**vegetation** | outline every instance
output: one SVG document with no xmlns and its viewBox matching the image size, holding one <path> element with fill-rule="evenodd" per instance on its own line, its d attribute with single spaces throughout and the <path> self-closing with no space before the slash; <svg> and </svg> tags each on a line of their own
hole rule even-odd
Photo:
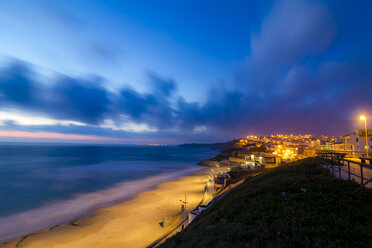
<svg viewBox="0 0 372 248">
<path fill-rule="evenodd" d="M 236 146 L 238 140 L 234 140 L 230 141 L 221 143 L 205 144 L 196 143 L 186 144 L 182 144 L 178 146 L 183 147 L 191 147 L 196 148 L 194 147 L 201 148 L 209 148 L 215 150 L 222 150 L 226 149 L 230 147 Z"/>
<path fill-rule="evenodd" d="M 232 169 L 228 174 L 231 176 L 231 180 L 228 182 L 231 184 L 233 184 L 245 179 L 247 179 L 253 175 L 262 171 L 262 169 L 245 169 L 240 166 L 233 168 Z"/>
<path fill-rule="evenodd" d="M 161 247 L 291 247 L 372 247 L 372 190 L 363 188 L 355 182 L 338 180 L 325 169 L 321 167 L 320 162 L 315 159 L 306 159 L 277 168 L 268 170 L 257 176 L 249 179 L 195 219 L 186 229 L 166 241 Z"/>
</svg>

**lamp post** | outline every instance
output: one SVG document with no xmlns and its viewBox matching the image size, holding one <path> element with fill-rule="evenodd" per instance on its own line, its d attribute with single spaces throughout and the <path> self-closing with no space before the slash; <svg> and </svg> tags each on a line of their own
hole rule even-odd
<svg viewBox="0 0 372 248">
<path fill-rule="evenodd" d="M 361 117 L 360 115 L 360 120 L 364 121 L 365 125 L 365 129 L 366 143 L 365 150 L 366 148 L 366 154 L 367 152 L 366 156 L 368 159 L 368 153 L 369 149 L 368 142 L 368 136 L 367 123 L 366 118 L 363 114 Z"/>
</svg>

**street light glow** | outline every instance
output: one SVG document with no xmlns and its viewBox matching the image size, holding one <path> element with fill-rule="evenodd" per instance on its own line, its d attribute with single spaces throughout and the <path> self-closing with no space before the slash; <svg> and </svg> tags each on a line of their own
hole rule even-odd
<svg viewBox="0 0 372 248">
<path fill-rule="evenodd" d="M 363 115 L 361 115 L 360 118 L 360 120 L 364 121 L 365 127 L 365 131 L 366 147 L 365 145 L 366 152 L 366 156 L 368 159 L 369 153 L 368 138 L 368 133 L 367 124 L 366 117 Z"/>
</svg>

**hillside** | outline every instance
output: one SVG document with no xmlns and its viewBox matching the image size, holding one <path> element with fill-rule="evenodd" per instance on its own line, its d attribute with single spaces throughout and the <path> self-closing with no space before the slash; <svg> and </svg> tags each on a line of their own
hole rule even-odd
<svg viewBox="0 0 372 248">
<path fill-rule="evenodd" d="M 209 209 L 196 218 L 186 229 L 169 239 L 160 247 L 164 248 L 173 247 L 277 247 L 372 247 L 372 191 L 364 188 L 354 182 L 338 180 L 326 170 L 322 168 L 316 159 L 307 159 L 288 164 L 288 165 L 266 171 L 257 177 L 249 179 Z"/>
<path fill-rule="evenodd" d="M 183 147 L 190 147 L 194 148 L 196 147 L 205 148 L 209 148 L 215 150 L 222 150 L 235 146 L 238 141 L 239 140 L 232 140 L 232 141 L 217 143 L 207 143 L 209 144 L 202 143 L 198 143 L 182 144 L 178 146 Z"/>
</svg>

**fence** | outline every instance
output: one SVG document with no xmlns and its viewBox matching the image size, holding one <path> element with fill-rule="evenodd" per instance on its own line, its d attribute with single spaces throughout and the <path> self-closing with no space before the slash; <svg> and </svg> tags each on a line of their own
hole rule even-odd
<svg viewBox="0 0 372 248">
<path fill-rule="evenodd" d="M 360 162 L 350 159 L 345 158 L 346 154 L 342 153 L 332 152 L 325 152 L 317 151 L 317 157 L 328 163 L 327 165 L 333 174 L 338 175 L 340 179 L 353 180 L 359 183 L 364 187 L 372 187 L 372 165 L 365 162 Z"/>
</svg>

